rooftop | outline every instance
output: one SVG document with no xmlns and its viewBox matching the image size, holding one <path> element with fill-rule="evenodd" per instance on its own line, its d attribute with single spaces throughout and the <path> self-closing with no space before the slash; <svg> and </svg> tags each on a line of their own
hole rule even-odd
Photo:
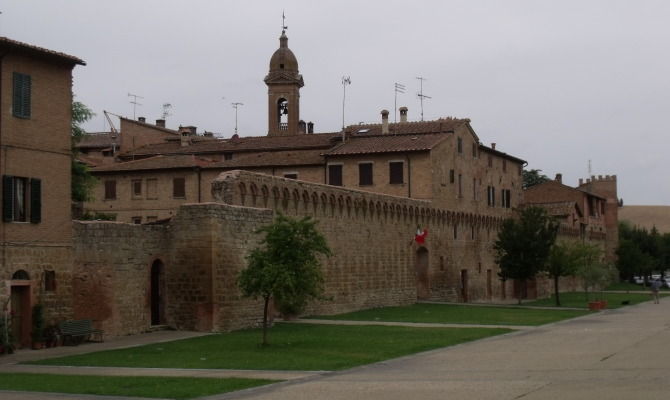
<svg viewBox="0 0 670 400">
<path fill-rule="evenodd" d="M 55 60 L 72 64 L 86 65 L 86 63 L 80 58 L 63 53 L 51 50 L 26 43 L 7 38 L 8 37 L 0 37 L 0 49 L 16 50 L 22 52 Z"/>
</svg>

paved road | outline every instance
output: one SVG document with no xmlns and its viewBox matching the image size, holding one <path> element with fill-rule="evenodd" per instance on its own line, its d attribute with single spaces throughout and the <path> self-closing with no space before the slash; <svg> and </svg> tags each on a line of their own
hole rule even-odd
<svg viewBox="0 0 670 400">
<path fill-rule="evenodd" d="M 611 310 L 538 328 L 428 352 L 337 373 L 312 374 L 280 384 L 225 395 L 213 396 L 208 399 L 272 399 L 383 400 L 460 399 L 504 400 L 597 399 L 669 399 L 668 379 L 670 375 L 670 298 L 666 298 L 658 305 L 647 303 L 618 310 Z M 0 396 L 3 400 L 54 399 L 91 399 L 92 396 L 54 395 L 2 392 Z"/>
</svg>

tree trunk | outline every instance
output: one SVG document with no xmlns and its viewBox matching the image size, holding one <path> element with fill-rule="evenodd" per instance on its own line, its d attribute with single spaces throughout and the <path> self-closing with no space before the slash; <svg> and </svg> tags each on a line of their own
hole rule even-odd
<svg viewBox="0 0 670 400">
<path fill-rule="evenodd" d="M 269 302 L 270 296 L 265 296 L 264 299 L 264 305 L 263 324 L 263 328 L 262 345 L 264 346 L 268 344 L 267 339 L 267 334 L 268 316 L 268 312 Z"/>
<path fill-rule="evenodd" d="M 559 293 L 559 278 L 558 276 L 554 276 L 554 288 L 555 294 L 556 306 L 559 307 L 561 306 L 560 302 Z"/>
</svg>

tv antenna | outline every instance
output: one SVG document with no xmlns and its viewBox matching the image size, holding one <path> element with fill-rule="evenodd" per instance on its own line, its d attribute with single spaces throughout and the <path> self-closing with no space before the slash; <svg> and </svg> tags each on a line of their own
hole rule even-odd
<svg viewBox="0 0 670 400">
<path fill-rule="evenodd" d="M 432 97 L 423 94 L 423 90 L 422 85 L 423 87 L 423 81 L 427 80 L 426 78 L 422 77 L 416 77 L 416 79 L 420 81 L 420 90 L 418 94 L 416 96 L 420 98 L 421 110 L 421 114 L 420 112 L 421 117 L 421 121 L 424 121 L 423 103 L 424 99 L 431 99 Z"/>
<path fill-rule="evenodd" d="M 395 86 L 394 91 L 395 91 L 394 108 L 394 122 L 397 123 L 397 97 L 398 93 L 402 93 L 404 94 L 406 89 L 405 85 L 396 82 L 394 85 Z"/>
<path fill-rule="evenodd" d="M 346 90 L 346 86 L 351 84 L 351 81 L 350 76 L 342 76 L 343 95 L 342 110 L 342 136 L 343 134 L 342 140 L 344 143 L 345 137 L 344 131 L 345 129 L 345 112 Z"/>
<path fill-rule="evenodd" d="M 592 163 L 590 159 L 588 161 L 588 176 L 590 177 L 592 173 Z"/>
<path fill-rule="evenodd" d="M 231 103 L 232 107 L 235 109 L 235 134 L 239 133 L 238 132 L 238 108 L 239 106 L 243 106 L 244 104 L 240 102 L 235 102 Z"/>
<path fill-rule="evenodd" d="M 171 103 L 164 103 L 162 106 L 163 111 L 162 114 L 162 119 L 164 119 L 164 121 L 167 117 L 173 115 L 169 112 L 172 108 L 173 107 Z"/>
<path fill-rule="evenodd" d="M 134 94 L 128 93 L 128 97 L 132 97 L 134 99 L 129 103 L 133 104 L 133 120 L 137 119 L 136 118 L 136 106 L 140 106 L 143 105 L 136 100 L 139 99 L 143 99 L 144 97 Z"/>
</svg>

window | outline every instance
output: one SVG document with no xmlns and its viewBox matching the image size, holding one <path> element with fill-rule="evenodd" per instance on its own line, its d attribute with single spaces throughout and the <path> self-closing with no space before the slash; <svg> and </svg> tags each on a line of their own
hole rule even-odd
<svg viewBox="0 0 670 400">
<path fill-rule="evenodd" d="M 156 199 L 158 198 L 157 189 L 157 179 L 147 179 L 146 182 L 147 199 Z"/>
<path fill-rule="evenodd" d="M 369 185 L 373 185 L 373 163 L 359 163 L 359 186 Z"/>
<path fill-rule="evenodd" d="M 185 190 L 185 178 L 173 178 L 173 198 L 184 198 L 186 197 Z"/>
<path fill-rule="evenodd" d="M 462 176 L 460 173 L 458 176 L 458 195 L 459 197 L 463 197 L 462 190 Z"/>
<path fill-rule="evenodd" d="M 37 223 L 41 222 L 41 180 L 34 178 L 31 179 L 22 177 L 3 176 L 3 221 L 8 222 L 26 222 Z"/>
<path fill-rule="evenodd" d="M 131 220 L 133 224 L 141 224 L 142 220 L 142 217 L 140 216 L 134 216 L 136 217 L 132 217 Z"/>
<path fill-rule="evenodd" d="M 492 167 L 493 165 L 493 159 L 491 155 L 489 155 L 488 158 L 488 167 Z"/>
<path fill-rule="evenodd" d="M 342 186 L 342 165 L 328 165 L 328 184 L 335 186 Z"/>
<path fill-rule="evenodd" d="M 458 238 L 458 227 L 459 226 L 455 225 L 453 227 L 453 238 L 456 239 Z"/>
<path fill-rule="evenodd" d="M 510 191 L 509 189 L 505 191 L 505 200 L 506 208 L 511 208 L 511 189 Z"/>
<path fill-rule="evenodd" d="M 492 186 L 487 186 L 487 205 L 493 207 L 495 206 L 495 188 Z"/>
<path fill-rule="evenodd" d="M 296 172 L 293 172 L 289 173 L 285 173 L 283 174 L 284 178 L 291 179 L 298 179 L 298 173 Z"/>
<path fill-rule="evenodd" d="M 455 172 L 452 168 L 449 173 L 449 178 L 451 184 L 455 183 Z"/>
<path fill-rule="evenodd" d="M 54 271 L 46 270 L 48 271 L 44 271 L 44 290 L 47 292 L 56 290 L 56 286 L 55 271 Z"/>
<path fill-rule="evenodd" d="M 389 184 L 400 184 L 404 183 L 404 162 L 389 162 Z"/>
<path fill-rule="evenodd" d="M 132 180 L 131 184 L 132 186 L 132 197 L 136 198 L 141 197 L 142 193 L 142 180 Z"/>
<path fill-rule="evenodd" d="M 31 117 L 31 76 L 15 72 L 13 74 L 13 101 L 12 112 L 15 117 L 27 119 Z"/>
<path fill-rule="evenodd" d="M 476 178 L 473 178 L 472 182 L 473 194 L 473 200 L 477 200 L 477 182 Z"/>
<path fill-rule="evenodd" d="M 463 151 L 463 143 L 462 138 L 458 137 L 457 140 L 457 151 L 460 155 Z"/>
<path fill-rule="evenodd" d="M 507 164 L 505 159 L 503 159 L 502 162 L 502 168 L 503 172 L 506 172 L 507 170 Z"/>
<path fill-rule="evenodd" d="M 473 158 L 477 158 L 478 154 L 477 153 L 477 144 L 473 142 L 472 145 L 472 156 Z"/>
<path fill-rule="evenodd" d="M 105 191 L 104 198 L 106 200 L 112 200 L 116 199 L 116 181 L 114 180 L 107 180 L 104 187 Z"/>
<path fill-rule="evenodd" d="M 224 160 L 232 160 L 233 158 L 233 153 L 229 152 L 224 152 L 223 156 Z"/>
</svg>

